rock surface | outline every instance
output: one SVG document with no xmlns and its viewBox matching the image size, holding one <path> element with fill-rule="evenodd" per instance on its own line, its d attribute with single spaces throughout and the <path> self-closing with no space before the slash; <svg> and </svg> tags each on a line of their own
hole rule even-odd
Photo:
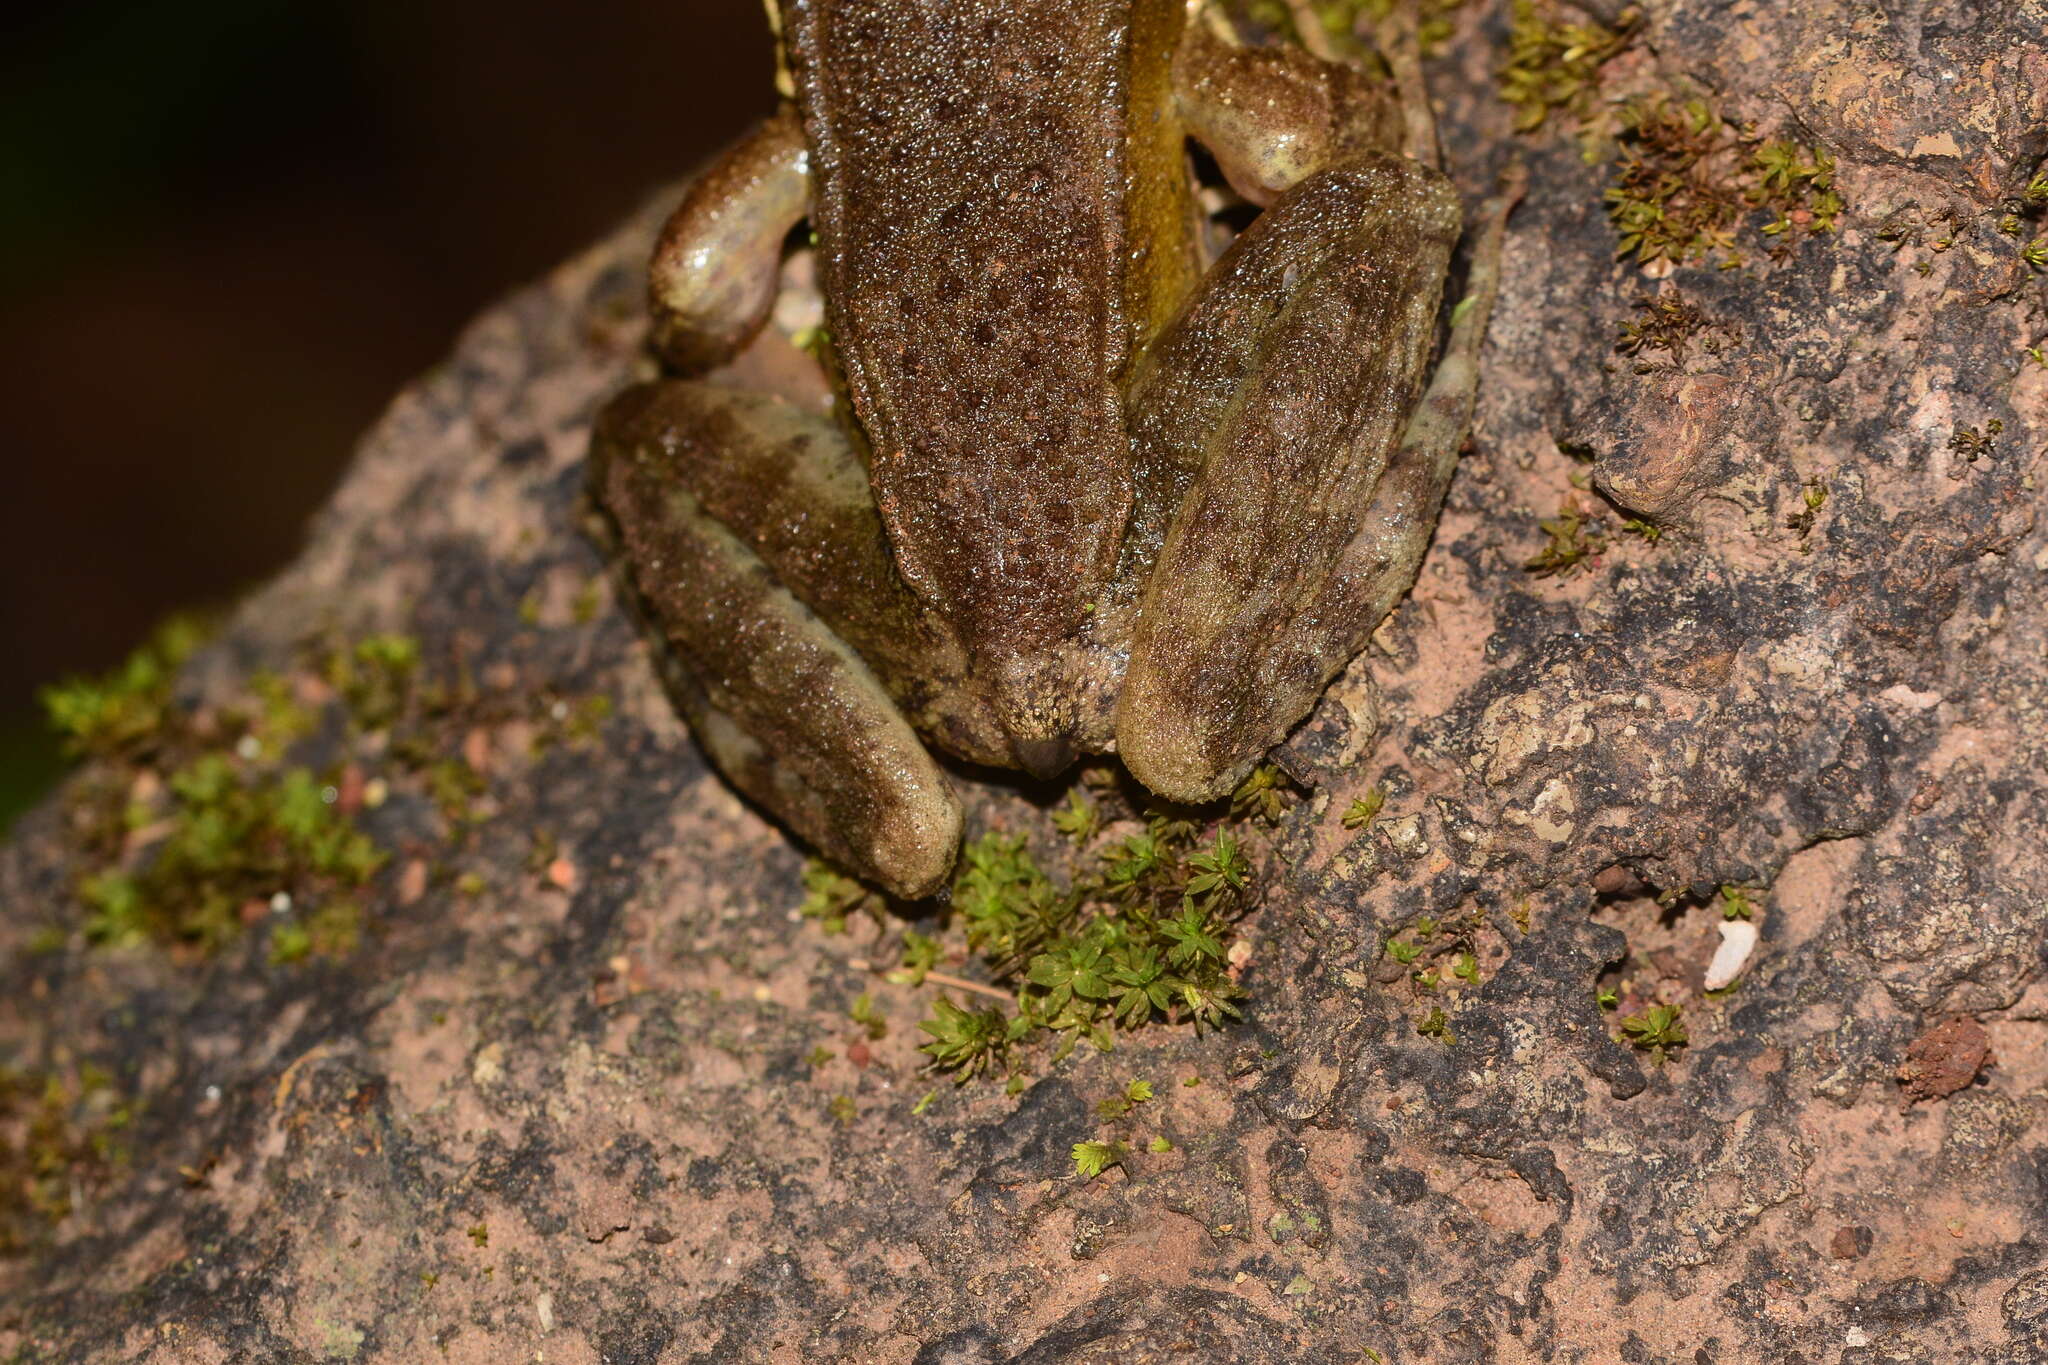
<svg viewBox="0 0 2048 1365">
<path fill-rule="evenodd" d="M 364 893 L 370 931 L 356 948 L 293 963 L 261 929 L 216 952 L 88 945 L 79 897 L 97 760 L 0 852 L 0 1060 L 21 1076 L 103 1071 L 130 1111 L 116 1161 L 77 1156 L 65 1217 L 0 1264 L 0 1356 L 29 1361 L 871 1362 L 1408 1361 L 2016 1365 L 2048 1359 L 2048 540 L 2038 513 L 2048 432 L 2048 295 L 2018 251 L 2044 228 L 2017 200 L 2048 150 L 2048 20 L 2033 0 L 1661 0 L 1603 81 L 1710 97 L 1729 118 L 1837 155 L 1842 223 L 1768 253 L 1750 223 L 1743 269 L 1678 268 L 1660 283 L 1616 256 L 1595 167 L 1557 129 L 1516 140 L 1488 84 L 1507 16 L 1475 7 L 1434 80 L 1463 184 L 1476 196 L 1511 151 L 1529 161 L 1534 189 L 1513 224 L 1476 436 L 1416 591 L 1282 756 L 1299 783 L 1246 934 L 1247 1023 L 1203 1036 L 1160 1028 L 1035 1071 L 1021 1095 L 921 1075 L 915 1024 L 932 991 L 888 984 L 874 925 L 834 938 L 799 920 L 801 854 L 704 770 L 576 524 L 588 419 L 637 367 L 647 217 L 484 317 L 372 433 L 296 567 L 247 601 L 181 677 L 175 706 L 202 725 L 267 668 L 326 720 L 299 743 L 389 859 Z M 381 802 L 355 794 L 393 756 L 347 728 L 305 662 L 310 641 L 378 631 L 417 638 L 426 673 L 463 680 L 441 731 L 471 790 L 436 790 L 433 763 L 393 772 Z M 1992 1063 L 1903 1104 L 1897 1076 L 1915 1039 L 1959 1016 L 1980 1025 Z M 1383 945 L 1423 919 L 1463 924 L 1479 979 L 1425 991 Z M 1660 286 L 1701 310 L 1715 347 L 1618 354 L 1616 334 Z M 1732 993 L 1702 992 L 1728 888 L 1743 888 L 1762 938 Z M 1610 533 L 1573 573 L 1524 572 L 1561 502 Z M 976 826 L 1049 836 L 1034 792 L 974 788 Z M 1659 1002 L 1683 1006 L 1684 1045 L 1631 1047 L 1616 1025 Z M 1068 1149 L 1105 1134 L 1132 1140 L 1125 1163 L 1083 1181 Z M 1112 1125 L 1093 1106 L 1147 1076 L 1158 1096 Z M 1387 806 L 1362 830 L 1338 817 L 1377 784 Z M 847 1017 L 864 991 L 889 1025 L 880 1039 Z M 1626 515 L 1666 528 L 1658 540 L 1614 532 Z M 33 1154 L 18 1106 L 0 1138 Z"/>
</svg>

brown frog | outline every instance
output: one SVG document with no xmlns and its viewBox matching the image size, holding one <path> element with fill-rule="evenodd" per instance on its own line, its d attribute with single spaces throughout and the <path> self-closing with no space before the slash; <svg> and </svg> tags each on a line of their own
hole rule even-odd
<svg viewBox="0 0 2048 1365">
<path fill-rule="evenodd" d="M 1463 219 L 1414 91 L 1290 48 L 1246 48 L 1190 0 L 773 0 L 788 104 L 698 179 L 664 230 L 653 261 L 654 345 L 673 376 L 628 389 L 598 419 L 590 472 L 599 519 L 697 738 L 734 783 L 834 859 L 904 897 L 928 894 L 944 881 L 960 838 L 957 798 L 923 741 L 968 762 L 1052 776 L 1085 752 L 1115 752 L 1146 787 L 1180 802 L 1227 793 L 1302 716 L 1413 581 L 1466 431 L 1509 197 L 1493 204 L 1441 363 L 1429 381 L 1443 285 Z M 825 322 L 819 350 L 831 388 L 746 389 L 729 364 L 747 348 L 788 342 L 770 325 L 793 228 L 808 219 Z M 1264 210 L 1210 262 L 1188 142 L 1205 146 L 1236 195 Z"/>
</svg>

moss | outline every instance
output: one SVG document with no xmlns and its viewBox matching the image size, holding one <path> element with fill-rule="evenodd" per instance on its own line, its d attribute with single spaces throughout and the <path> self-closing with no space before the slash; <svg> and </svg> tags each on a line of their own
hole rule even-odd
<svg viewBox="0 0 2048 1365">
<path fill-rule="evenodd" d="M 1353 799 L 1341 817 L 1342 827 L 1348 830 L 1369 829 L 1384 807 L 1387 796 L 1385 787 L 1375 786 L 1365 796 Z"/>
<path fill-rule="evenodd" d="M 68 682 L 44 693 L 51 721 L 87 764 L 67 791 L 81 855 L 73 883 L 84 914 L 75 926 L 48 926 L 42 946 L 59 949 L 74 927 L 88 946 L 175 944 L 213 951 L 236 939 L 248 925 L 266 925 L 268 957 L 280 965 L 352 953 L 360 943 L 367 914 L 362 896 L 388 857 L 357 823 L 358 813 L 379 808 L 397 782 L 425 789 L 453 827 L 466 828 L 483 780 L 462 758 L 442 755 L 474 721 L 455 705 L 474 690 L 425 683 L 418 640 L 399 633 L 309 649 L 296 671 L 254 671 L 236 689 L 201 706 L 179 706 L 172 696 L 177 666 L 202 638 L 197 628 L 182 620 L 164 627 L 120 669 L 102 680 Z M 569 709 L 568 732 L 579 736 L 609 716 L 609 703 L 587 700 Z M 356 737 L 373 733 L 390 739 L 365 745 Z"/>
<path fill-rule="evenodd" d="M 60 734 L 67 752 L 75 756 L 111 757 L 146 750 L 167 722 L 177 670 L 212 634 L 212 625 L 198 616 L 180 615 L 167 619 L 121 666 L 97 678 L 75 677 L 42 689 L 39 697 L 51 726 Z"/>
<path fill-rule="evenodd" d="M 864 910 L 880 919 L 885 906 L 884 898 L 856 879 L 841 872 L 822 859 L 814 857 L 807 861 L 802 874 L 806 894 L 799 910 L 803 917 L 817 922 L 826 934 L 835 935 L 845 933 L 850 915 Z"/>
<path fill-rule="evenodd" d="M 84 877 L 79 893 L 92 912 L 84 927 L 90 941 L 122 946 L 147 938 L 217 947 L 240 931 L 244 907 L 312 901 L 366 884 L 387 856 L 335 809 L 336 789 L 303 766 L 267 772 L 219 752 L 209 752 L 171 774 L 152 810 L 151 828 L 160 832 L 134 870 L 107 867 Z M 331 933 L 323 940 L 332 946 L 341 940 Z"/>
<path fill-rule="evenodd" d="M 29 1072 L 0 1067 L 0 1256 L 20 1254 L 42 1241 L 62 1222 L 85 1209 L 127 1166 L 129 1158 L 123 1135 L 133 1122 L 134 1112 L 105 1071 L 88 1064 L 42 1072 Z"/>
<path fill-rule="evenodd" d="M 610 697 L 599 692 L 572 699 L 543 696 L 540 702 L 539 725 L 531 749 L 536 756 L 559 744 L 573 750 L 587 750 L 595 747 L 601 742 L 605 725 L 612 718 L 614 707 Z"/>
<path fill-rule="evenodd" d="M 1697 342 L 1709 354 L 1719 354 L 1736 333 L 1734 327 L 1712 320 L 1696 305 L 1668 286 L 1664 293 L 1636 298 L 1633 306 L 1636 314 L 1621 326 L 1614 350 L 1637 359 L 1636 372 L 1647 373 L 1658 367 L 1647 359 L 1652 351 L 1666 354 L 1672 368 L 1683 368 L 1688 350 Z"/>
<path fill-rule="evenodd" d="M 1766 213 L 1771 215 L 1757 230 L 1777 250 L 1788 249 L 1800 237 L 1834 231 L 1845 206 L 1834 188 L 1835 162 L 1824 148 L 1762 138 L 1728 123 L 1704 101 L 1654 96 L 1635 100 L 1623 108 L 1613 184 L 1605 193 L 1609 216 L 1618 233 L 1618 252 L 1643 264 L 1664 260 L 1677 264 L 1706 262 L 1733 269 L 1745 263 L 1737 236 L 1749 218 Z"/>
<path fill-rule="evenodd" d="M 1507 54 L 1496 76 L 1501 98 L 1516 109 L 1515 129 L 1526 134 L 1541 130 L 1553 113 L 1569 114 L 1584 128 L 1595 108 L 1600 68 L 1624 48 L 1640 18 L 1633 9 L 1626 11 L 1618 28 L 1610 29 L 1593 22 L 1561 22 L 1551 6 L 1530 0 L 1517 0 L 1513 7 Z"/>
<path fill-rule="evenodd" d="M 1233 921 L 1250 904 L 1254 864 L 1242 838 L 1285 810 L 1292 798 L 1275 769 L 1228 812 L 1202 813 L 1159 806 L 1144 795 L 1107 789 L 1088 802 L 1088 822 L 1129 820 L 1131 832 L 1089 850 L 1079 850 L 1062 880 L 1042 865 L 1023 836 L 992 832 L 968 842 L 951 891 L 951 906 L 941 935 L 905 934 L 904 965 L 890 975 L 895 982 L 936 984 L 979 997 L 965 1005 L 941 996 L 920 1025 L 931 1064 L 961 1080 L 1016 1071 L 1024 1049 L 1041 1040 L 1052 1041 L 1056 1060 L 1084 1041 L 1108 1051 L 1118 1033 L 1159 1022 L 1192 1024 L 1198 1031 L 1237 1017 L 1239 995 L 1232 964 Z M 814 866 L 805 913 L 831 927 L 862 903 L 858 884 Z M 934 971 L 950 944 L 978 960 L 989 985 Z M 1048 822 L 1071 824 L 1072 801 Z"/>
<path fill-rule="evenodd" d="M 1825 483 L 1816 476 L 1807 479 L 1802 486 L 1800 508 L 1787 518 L 1787 526 L 1798 534 L 1803 544 L 1809 536 L 1827 499 L 1828 493 Z"/>
<path fill-rule="evenodd" d="M 1538 577 L 1569 576 L 1606 549 L 1606 538 L 1597 528 L 1597 522 L 1574 507 L 1563 506 L 1556 517 L 1539 521 L 1539 527 L 1548 538 L 1544 547 L 1524 563 L 1523 569 Z"/>
<path fill-rule="evenodd" d="M 1973 464 L 1979 459 L 1994 456 L 1999 436 L 2003 435 L 2004 425 L 2001 419 L 1993 419 L 1981 426 L 1956 424 L 1947 443 L 1949 450 L 1967 464 Z"/>
<path fill-rule="evenodd" d="M 417 638 L 401 634 L 379 634 L 330 650 L 322 670 L 325 680 L 341 695 L 356 726 L 365 732 L 389 728 L 407 708 L 422 655 Z"/>
<path fill-rule="evenodd" d="M 1442 1007 L 1433 1007 L 1416 1025 L 1418 1034 L 1435 1040 L 1447 1047 L 1455 1044 L 1457 1038 Z"/>
</svg>

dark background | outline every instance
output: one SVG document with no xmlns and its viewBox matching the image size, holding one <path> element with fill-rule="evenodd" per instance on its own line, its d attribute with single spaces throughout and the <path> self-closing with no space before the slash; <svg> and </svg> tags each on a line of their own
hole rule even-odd
<svg viewBox="0 0 2048 1365">
<path fill-rule="evenodd" d="M 360 435 L 402 383 L 434 363 L 473 313 L 593 238 L 772 107 L 772 47 L 758 0 L 566 4 L 537 0 L 189 0 L 45 4 L 0 25 L 0 460 L 0 826 L 40 792 L 59 766 L 34 691 L 59 675 L 111 667 L 169 610 L 228 602 L 289 559 Z"/>
</svg>

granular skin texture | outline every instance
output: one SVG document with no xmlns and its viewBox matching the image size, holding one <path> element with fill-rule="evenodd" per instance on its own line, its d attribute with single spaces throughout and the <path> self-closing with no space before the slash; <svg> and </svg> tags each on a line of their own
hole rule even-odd
<svg viewBox="0 0 2048 1365">
<path fill-rule="evenodd" d="M 1531 169 L 1485 358 L 1477 427 L 1416 588 L 1278 757 L 1297 785 L 1244 935 L 1247 1020 L 1210 1034 L 1155 1027 L 1054 1065 L 1036 1054 L 1022 1093 L 928 1076 L 915 1044 L 931 992 L 884 981 L 901 927 L 794 925 L 803 855 L 704 768 L 624 613 L 569 607 L 605 567 L 577 526 L 590 416 L 644 367 L 643 264 L 663 203 L 475 322 L 447 363 L 394 401 L 289 571 L 253 595 L 181 676 L 175 704 L 203 710 L 265 668 L 297 677 L 308 633 L 407 632 L 430 661 L 459 656 L 485 698 L 448 742 L 482 774 L 481 818 L 453 832 L 428 800 L 398 794 L 361 819 L 391 860 L 364 895 L 369 928 L 352 953 L 272 966 L 255 934 L 216 953 L 29 943 L 81 919 L 80 774 L 0 850 L 0 1063 L 26 1074 L 92 1063 L 134 1107 L 124 1161 L 0 1272 L 0 1360 L 199 1362 L 1251 1362 L 2029 1365 L 2048 1349 L 2048 530 L 2039 517 L 2048 433 L 2048 298 L 2001 220 L 2048 154 L 2048 34 L 2036 3 L 1658 0 L 1603 82 L 1707 96 L 1729 120 L 1836 154 L 1840 228 L 1769 246 L 1748 224 L 1743 269 L 1678 268 L 1659 282 L 1615 255 L 1604 178 L 1561 129 L 1516 140 L 1488 82 L 1507 17 L 1482 4 L 1429 73 L 1468 206 L 1513 154 Z M 1614 349 L 1638 296 L 1679 289 L 1721 339 L 1672 356 Z M 1967 1019 L 1997 1063 L 1899 1090 L 1916 1038 Z M 970 824 L 1060 847 L 1031 791 L 962 779 Z M 1727 887 L 1744 888 L 1762 935 L 1735 990 L 1704 993 Z M 1605 545 L 1567 574 L 1525 572 L 1561 502 L 1604 521 Z M 536 744 L 549 698 L 603 694 L 614 709 L 584 742 Z M 1678 1003 L 1686 1041 L 1657 1054 L 1625 1040 L 1620 1020 Z M 1478 980 L 1455 979 L 1420 921 L 1460 925 Z M 1127 1142 L 1123 1163 L 1082 1181 L 1069 1150 L 1095 1138 Z M 1157 1092 L 1123 1120 L 1095 1111 L 1137 1077 Z M 1340 816 L 1377 786 L 1386 804 L 1364 828 Z M 310 738 L 320 764 L 352 761 L 340 733 Z M 1390 935 L 1426 944 L 1412 965 L 1385 955 Z M 1618 528 L 1631 515 L 1664 528 L 1656 544 Z M 863 992 L 883 1037 L 848 1018 Z"/>
</svg>

